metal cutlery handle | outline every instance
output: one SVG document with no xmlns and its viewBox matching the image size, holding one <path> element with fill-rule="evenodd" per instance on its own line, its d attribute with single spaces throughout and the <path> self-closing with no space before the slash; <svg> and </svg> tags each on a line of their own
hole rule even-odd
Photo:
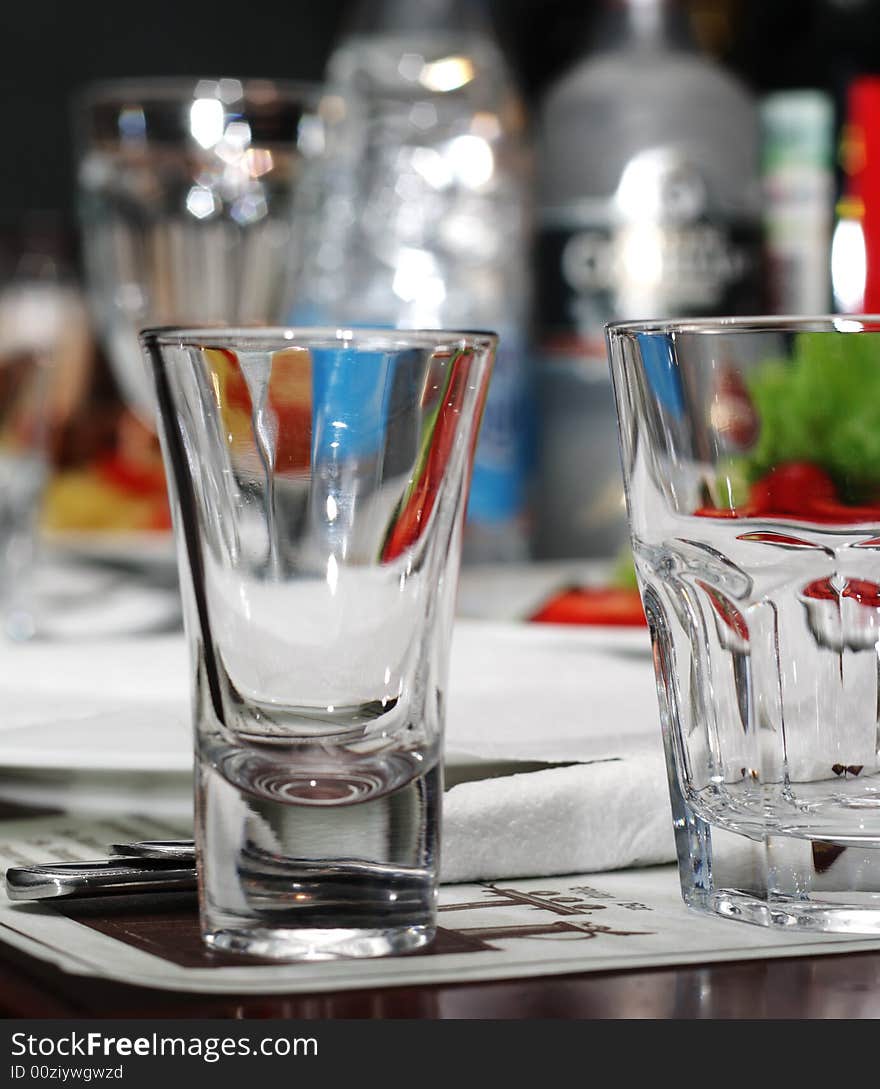
<svg viewBox="0 0 880 1089">
<path fill-rule="evenodd" d="M 195 846 L 193 840 L 146 840 L 136 842 L 119 844 L 115 843 L 110 845 L 110 851 L 114 856 L 135 857 L 149 859 L 187 862 L 195 866 Z"/>
<path fill-rule="evenodd" d="M 77 862 L 57 863 L 11 868 L 6 871 L 6 890 L 10 899 L 16 901 L 147 893 L 191 891 L 196 888 L 196 868 L 179 861 L 121 857 L 112 859 Z"/>
</svg>

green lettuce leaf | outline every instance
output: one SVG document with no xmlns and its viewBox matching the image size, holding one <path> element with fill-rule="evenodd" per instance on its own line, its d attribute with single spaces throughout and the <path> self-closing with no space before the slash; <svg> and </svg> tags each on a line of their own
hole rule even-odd
<svg viewBox="0 0 880 1089">
<path fill-rule="evenodd" d="M 761 421 L 760 437 L 745 460 L 745 476 L 752 483 L 777 466 L 791 461 L 807 461 L 822 467 L 833 479 L 843 502 L 858 503 L 880 495 L 880 337 L 861 334 L 842 335 L 834 332 L 808 332 L 795 338 L 792 356 L 788 361 L 768 360 L 746 382 Z"/>
</svg>

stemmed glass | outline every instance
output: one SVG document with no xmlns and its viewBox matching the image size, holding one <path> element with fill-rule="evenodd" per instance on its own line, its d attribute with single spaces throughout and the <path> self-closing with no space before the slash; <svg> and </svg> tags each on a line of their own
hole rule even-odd
<svg viewBox="0 0 880 1089">
<path fill-rule="evenodd" d="M 136 337 L 141 327 L 176 323 L 257 323 L 282 319 L 289 244 L 291 198 L 303 159 L 320 149 L 320 126 L 316 115 L 317 89 L 304 84 L 226 79 L 150 79 L 102 84 L 88 89 L 77 104 L 79 208 L 88 287 L 99 331 L 124 399 L 150 429 L 155 430 L 156 411 L 152 389 Z"/>
</svg>

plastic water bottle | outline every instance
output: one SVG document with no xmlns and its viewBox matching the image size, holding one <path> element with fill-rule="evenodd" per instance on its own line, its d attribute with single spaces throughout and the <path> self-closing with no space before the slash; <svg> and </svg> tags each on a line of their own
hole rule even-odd
<svg viewBox="0 0 880 1089">
<path fill-rule="evenodd" d="M 498 331 L 501 339 L 477 452 L 464 543 L 465 561 L 514 561 L 528 556 L 527 496 L 530 442 L 527 338 L 530 318 L 529 212 L 531 180 L 524 108 L 480 3 L 457 0 L 425 0 L 418 4 L 394 1 L 365 3 L 330 58 L 318 140 L 324 144 L 299 185 L 295 219 L 291 318 L 302 321 L 420 328 L 483 329 Z"/>
<path fill-rule="evenodd" d="M 760 312 L 760 217 L 757 110 L 749 92 L 694 46 L 683 15 L 672 0 L 606 0 L 591 50 L 552 85 L 542 106 L 539 137 L 538 360 L 536 381 L 540 406 L 538 487 L 536 493 L 536 553 L 539 557 L 612 556 L 625 545 L 627 534 L 614 409 L 602 325 L 610 320 Z"/>
</svg>

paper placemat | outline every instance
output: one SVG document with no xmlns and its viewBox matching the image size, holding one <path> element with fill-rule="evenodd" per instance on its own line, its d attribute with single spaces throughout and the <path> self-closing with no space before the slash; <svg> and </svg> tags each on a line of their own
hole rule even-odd
<svg viewBox="0 0 880 1089">
<path fill-rule="evenodd" d="M 441 893 L 438 937 L 432 949 L 423 953 L 374 960 L 284 964 L 254 964 L 206 953 L 200 941 L 194 904 L 170 905 L 165 909 L 103 909 L 97 914 L 69 902 L 60 908 L 10 903 L 3 894 L 0 904 L 0 939 L 67 972 L 164 990 L 209 993 L 309 993 L 401 985 L 433 984 L 832 953 L 880 950 L 880 939 L 779 932 L 691 912 L 682 905 L 674 866 L 596 874 L 445 886 Z M 106 855 L 104 844 L 121 839 L 164 838 L 184 832 L 174 824 L 143 818 L 91 821 L 55 817 L 5 823 L 0 829 L 0 867 L 59 859 L 86 859 Z"/>
</svg>

